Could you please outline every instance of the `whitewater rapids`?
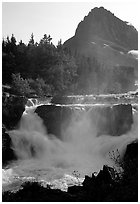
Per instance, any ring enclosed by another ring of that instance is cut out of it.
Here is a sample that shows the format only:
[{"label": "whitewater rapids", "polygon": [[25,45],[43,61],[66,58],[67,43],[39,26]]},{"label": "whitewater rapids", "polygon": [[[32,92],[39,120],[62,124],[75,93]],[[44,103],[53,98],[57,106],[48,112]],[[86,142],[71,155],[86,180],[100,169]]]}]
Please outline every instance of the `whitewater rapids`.
[{"label": "whitewater rapids", "polygon": [[3,184],[3,189],[9,189],[11,185],[12,188],[18,186],[22,182],[26,180],[36,180],[43,183],[43,185],[48,183],[56,188],[61,188],[62,190],[66,190],[68,186],[75,184],[78,185],[82,183],[85,174],[91,175],[94,172],[99,172],[100,169],[102,169],[103,165],[108,165],[113,167],[115,164],[110,155],[114,151],[119,151],[120,157],[125,153],[126,145],[136,139],[138,134],[137,130],[138,128],[138,120],[137,111],[133,111],[133,124],[130,131],[126,134],[119,137],[104,135],[97,137],[94,133],[92,125],[87,119],[86,117],[83,117],[78,121],[68,127],[66,133],[66,137],[67,138],[63,137],[63,141],[59,139],[54,135],[47,134],[47,130],[43,123],[42,119],[34,112],[37,106],[42,105],[35,102],[30,101],[30,105],[26,106],[26,109],[22,116],[18,129],[10,131],[8,133],[12,139],[13,149],[18,158],[18,160],[10,164],[7,169],[3,169],[3,174],[2,178]]}]

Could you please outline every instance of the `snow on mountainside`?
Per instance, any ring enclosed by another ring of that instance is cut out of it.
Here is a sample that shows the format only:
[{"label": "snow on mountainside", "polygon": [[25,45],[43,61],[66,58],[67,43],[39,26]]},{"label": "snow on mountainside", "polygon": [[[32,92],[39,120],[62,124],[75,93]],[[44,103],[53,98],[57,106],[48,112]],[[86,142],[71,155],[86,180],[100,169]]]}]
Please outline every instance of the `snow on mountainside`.
[{"label": "snow on mountainside", "polygon": [[125,22],[114,16],[111,12],[107,10],[102,7],[92,9],[89,13],[84,19],[84,20],[80,22],[76,30],[75,35],[64,43],[64,46],[70,49],[73,53],[77,52],[86,56],[95,57],[100,61],[104,63],[108,66],[117,65],[117,64],[125,66],[130,66],[137,67],[137,61],[127,54],[131,50],[138,50],[138,33],[136,29],[129,25]]},{"label": "snow on mountainside", "polygon": [[[101,93],[104,86],[106,90],[107,89],[112,86],[114,86],[114,90],[120,89],[115,87],[126,87],[123,89],[121,88],[121,91],[128,91],[134,88],[134,81],[137,80],[138,70],[138,63],[136,51],[134,51],[138,49],[138,33],[136,29],[132,25],[128,25],[127,21],[123,21],[107,10],[102,7],[92,9],[89,13],[78,25],[74,36],[66,41],[64,44],[65,48],[71,51],[74,56],[81,56],[82,60],[86,57],[86,58],[91,60],[95,59],[99,64],[96,69],[96,64],[85,65],[87,64],[82,63],[79,69],[80,75],[79,80],[83,87],[87,86],[86,91],[90,89],[93,93],[96,87]],[[112,82],[110,85],[108,81]]]},{"label": "snow on mountainside", "polygon": [[138,60],[138,50],[130,50],[128,53],[129,55]]}]

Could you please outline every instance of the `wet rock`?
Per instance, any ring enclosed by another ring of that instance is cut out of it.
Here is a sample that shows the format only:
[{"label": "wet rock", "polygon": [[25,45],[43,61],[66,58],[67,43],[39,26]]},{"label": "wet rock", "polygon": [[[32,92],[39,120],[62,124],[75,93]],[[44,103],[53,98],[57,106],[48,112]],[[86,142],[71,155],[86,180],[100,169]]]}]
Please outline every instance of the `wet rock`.
[{"label": "wet rock", "polygon": [[17,159],[12,148],[11,147],[12,142],[10,137],[7,132],[7,130],[10,130],[15,128],[20,120],[21,117],[25,109],[26,99],[26,98],[13,95],[11,95],[8,93],[3,92],[2,103],[2,121],[3,125],[2,128],[2,163],[3,167],[7,165],[10,161]]},{"label": "wet rock", "polygon": [[113,106],[113,116],[115,116],[112,121],[113,121],[113,124],[112,123],[111,126],[113,125],[112,132],[113,132],[113,135],[119,135],[124,134],[130,130],[131,128],[131,126],[133,122],[132,108],[131,104],[120,104],[122,105]]},{"label": "wet rock", "polygon": [[83,192],[83,187],[81,186],[70,186],[72,187],[68,187],[68,193],[73,194],[77,194],[81,193],[82,190]]},{"label": "wet rock", "polygon": [[2,164],[4,168],[10,161],[17,159],[16,158],[16,157],[12,148],[11,147],[11,139],[7,132],[6,131],[5,127],[3,125],[2,130]]},{"label": "wet rock", "polygon": [[100,184],[101,186],[102,183],[107,184],[111,184],[112,182],[112,178],[110,173],[109,170],[108,166],[105,166],[104,164],[103,169],[104,170],[100,170],[99,174],[98,174],[96,178],[95,176],[95,181],[96,185]]},{"label": "wet rock", "polygon": [[107,166],[103,166],[103,170],[100,170],[100,171],[96,177],[93,173],[92,176],[93,177],[85,176],[85,179],[83,183],[83,188],[85,192],[85,197],[84,199],[88,197],[89,201],[103,201],[103,200],[111,190],[112,188],[113,180],[111,176],[110,169],[111,168]]},{"label": "wet rock", "polygon": [[2,121],[5,126],[7,129],[11,129],[15,128],[21,117],[25,109],[25,105],[27,101],[28,100],[24,97],[21,97],[13,95],[5,95],[3,92],[2,111]]},{"label": "wet rock", "polygon": [[39,183],[36,182],[32,183],[28,182],[23,184],[23,189],[21,189],[17,192],[13,193],[11,192],[7,192],[3,193],[3,202],[23,202],[42,202],[46,201],[51,202],[70,201],[74,200],[73,197],[68,194],[67,193],[57,189],[56,190],[48,188],[46,188],[42,187]]},{"label": "wet rock", "polygon": [[93,173],[92,176],[93,177],[90,177],[86,175],[84,180],[83,182],[83,186],[85,189],[89,189],[87,188],[91,187],[91,185],[94,185],[96,178]]},{"label": "wet rock", "polygon": [[91,110],[90,111],[89,115],[92,121],[94,126],[96,127],[97,135],[97,136],[104,135],[120,136],[120,135],[124,134],[130,130],[131,128],[132,122],[133,124],[132,108],[131,104],[121,104],[119,105],[115,105],[111,107],[111,106],[106,107],[102,106],[96,107]]},{"label": "wet rock", "polygon": [[135,140],[135,141],[127,145],[126,151],[124,156],[124,160],[127,160],[128,158],[131,159],[138,158],[138,140]]},{"label": "wet rock", "polygon": [[[117,202],[137,202],[138,200],[138,187],[137,182],[138,178],[138,174],[131,174],[131,178],[127,179],[127,183],[125,177],[124,177],[117,182],[115,182],[112,178],[110,172],[110,168],[113,172],[115,170],[110,167],[106,166],[104,166],[102,171],[101,169],[97,176],[92,175],[92,177],[86,176],[82,186],[75,186],[69,187],[67,192],[64,192],[60,190],[56,189],[51,189],[48,185],[46,189],[38,183],[36,182],[32,183],[28,182],[23,184],[23,188],[16,192],[7,192],[3,193],[3,201],[17,201],[21,202],[25,201],[29,202],[30,201],[34,202],[41,201],[45,202],[49,201],[60,202],[66,201],[67,202],[86,202],[90,201],[95,202],[110,202],[108,201]],[[132,148],[131,146],[130,149]]]},{"label": "wet rock", "polygon": [[135,140],[135,141],[127,145],[126,151],[124,155],[123,162],[123,167],[126,173],[125,176],[129,177],[133,174],[137,173],[138,175],[138,140]]},{"label": "wet rock", "polygon": [[75,107],[65,106],[45,105],[37,107],[36,111],[35,112],[43,119],[44,123],[47,128],[48,133],[54,134],[60,138],[63,134],[65,130],[70,124],[73,118],[76,122],[77,119],[82,121],[84,118],[84,116],[86,121],[92,125],[90,127],[92,132],[98,136],[102,135],[106,135],[119,136],[129,131],[133,122],[132,110],[132,106],[129,104],[119,104],[121,105],[107,106],[101,106],[103,105],[90,107],[91,108],[85,106],[84,110],[82,109],[77,110]]},{"label": "wet rock", "polygon": [[74,112],[68,107],[64,107],[52,105],[42,105],[44,106],[39,106],[35,111],[39,116],[40,117],[43,119],[44,123],[44,124],[47,128],[47,130],[49,134],[53,134],[58,137],[61,138],[63,130],[67,127],[70,122],[72,116],[72,112]]}]

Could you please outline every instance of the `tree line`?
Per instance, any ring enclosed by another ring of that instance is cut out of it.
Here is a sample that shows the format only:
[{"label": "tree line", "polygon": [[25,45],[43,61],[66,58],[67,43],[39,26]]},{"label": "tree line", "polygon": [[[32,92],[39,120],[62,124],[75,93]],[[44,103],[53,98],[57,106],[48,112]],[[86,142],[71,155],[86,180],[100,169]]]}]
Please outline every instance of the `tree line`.
[{"label": "tree line", "polygon": [[32,34],[30,39],[27,45],[22,42],[22,39],[18,44],[14,35],[11,36],[11,38],[7,37],[5,41],[3,38],[2,47],[2,80],[3,84],[13,85],[17,91],[23,94],[27,94],[23,92],[30,92],[35,91],[39,95],[43,95],[44,93],[49,94],[55,94],[62,93],[73,90],[76,82],[77,74],[77,66],[74,57],[67,51],[63,48],[61,40],[59,41],[57,46],[53,45],[51,36],[44,34],[43,38],[38,43],[34,41],[34,35]]},{"label": "tree line", "polygon": [[2,83],[10,85],[16,94],[25,95],[29,96],[32,92],[39,96],[61,94],[96,94],[112,92],[121,92],[121,83],[116,82],[112,81],[112,85],[107,83],[108,79],[112,77],[112,75],[110,71],[94,57],[89,57],[83,56],[77,53],[73,54],[72,55],[71,51],[64,47],[61,40],[59,40],[56,46],[52,43],[52,39],[50,35],[44,34],[43,38],[38,42],[40,43],[35,42],[33,32],[30,38],[28,44],[23,43],[22,39],[18,44],[15,37],[15,36],[8,37],[2,41]]}]

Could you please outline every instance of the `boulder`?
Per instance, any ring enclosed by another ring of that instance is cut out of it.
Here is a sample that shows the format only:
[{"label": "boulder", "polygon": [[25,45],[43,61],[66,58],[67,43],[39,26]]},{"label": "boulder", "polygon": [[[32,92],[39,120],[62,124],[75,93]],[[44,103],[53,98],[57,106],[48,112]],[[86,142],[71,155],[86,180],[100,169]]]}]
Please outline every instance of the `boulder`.
[{"label": "boulder", "polygon": [[92,177],[90,177],[86,175],[85,174],[85,178],[82,184],[83,184],[83,188],[87,191],[89,188],[90,190],[92,185],[92,188],[96,188],[95,184],[96,176],[95,178],[94,174],[92,174]]},{"label": "boulder", "polygon": [[95,176],[95,182],[97,186],[99,184],[100,185],[104,183],[105,184],[111,184],[112,183],[112,179],[111,174],[109,171],[109,169],[110,167],[104,165],[103,168],[103,170],[100,170],[100,171],[97,176],[96,178]]}]

